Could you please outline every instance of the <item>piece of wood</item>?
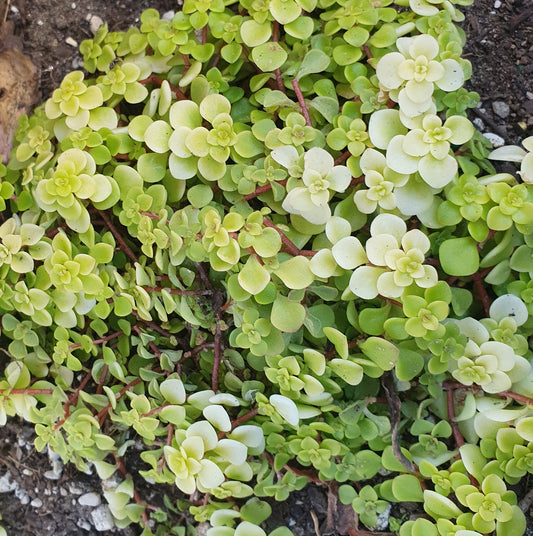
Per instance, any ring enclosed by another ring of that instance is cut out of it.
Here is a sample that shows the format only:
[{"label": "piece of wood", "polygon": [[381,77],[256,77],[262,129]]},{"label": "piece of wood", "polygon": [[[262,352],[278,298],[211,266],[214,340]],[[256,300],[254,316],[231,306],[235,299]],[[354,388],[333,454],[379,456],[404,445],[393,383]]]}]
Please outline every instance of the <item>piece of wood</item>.
[{"label": "piece of wood", "polygon": [[2,33],[2,28],[7,18],[7,15],[10,3],[10,0],[0,0],[0,36]]},{"label": "piece of wood", "polygon": [[31,111],[39,100],[38,86],[39,82],[39,73],[37,68],[30,59],[20,51],[20,40],[13,35],[13,24],[6,20],[9,7],[10,0],[0,0],[0,132],[0,161],[6,164],[12,147],[13,136],[20,116]]},{"label": "piece of wood", "polygon": [[29,113],[38,101],[38,85],[39,81],[38,70],[29,58],[15,48],[0,50],[0,156],[3,163],[7,162],[12,146],[13,136],[21,114]]}]

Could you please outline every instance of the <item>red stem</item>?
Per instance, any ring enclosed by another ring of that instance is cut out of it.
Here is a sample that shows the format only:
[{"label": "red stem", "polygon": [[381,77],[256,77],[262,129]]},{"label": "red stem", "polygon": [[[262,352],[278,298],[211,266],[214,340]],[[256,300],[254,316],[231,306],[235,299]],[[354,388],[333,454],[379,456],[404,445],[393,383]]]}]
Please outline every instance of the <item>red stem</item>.
[{"label": "red stem", "polygon": [[265,226],[270,227],[276,230],[279,234],[281,238],[283,244],[289,253],[295,256],[299,255],[300,251],[294,243],[278,228],[266,218],[264,218],[263,223]]},{"label": "red stem", "polygon": [[[264,193],[272,189],[272,185],[273,184],[269,183],[265,185],[260,187],[259,187],[253,192],[249,194],[244,195],[243,198],[246,201],[255,198]],[[287,180],[281,180],[283,181],[278,181],[278,184],[285,186],[287,182]]]},{"label": "red stem", "polygon": [[[93,345],[95,345],[102,344],[119,336],[123,334],[123,331],[118,331],[103,338],[99,339],[93,341]],[[69,350],[70,350],[82,347],[82,343],[74,343],[68,346]]]},{"label": "red stem", "polygon": [[168,292],[168,293],[173,295],[188,296],[211,295],[213,291],[209,290],[184,290],[171,288],[161,287],[142,287],[148,292],[156,292],[160,293],[164,291]]},{"label": "red stem", "polygon": [[131,249],[127,244],[105,211],[96,209],[99,214],[100,214],[108,228],[110,230],[121,249],[134,263],[138,263],[138,259]]},{"label": "red stem", "polygon": [[216,321],[215,334],[214,339],[213,358],[214,356],[212,375],[212,390],[216,393],[218,392],[219,380],[219,372],[220,364],[222,357],[222,332],[220,324],[220,312],[217,312]]},{"label": "red stem", "polygon": [[312,126],[311,117],[310,119],[309,111],[305,102],[305,99],[301,90],[298,79],[292,79],[292,85],[294,90],[301,109],[302,114],[305,119],[307,126]]},{"label": "red stem", "polygon": [[503,397],[508,397],[525,404],[533,406],[533,399],[520,394],[508,391],[502,391],[504,392],[499,392],[498,394]]},{"label": "red stem", "polygon": [[465,442],[456,422],[455,423],[455,418],[454,397],[453,399],[454,394],[453,390],[447,390],[446,393],[447,401],[448,421],[452,428],[453,434],[456,444],[458,448],[465,444]]}]

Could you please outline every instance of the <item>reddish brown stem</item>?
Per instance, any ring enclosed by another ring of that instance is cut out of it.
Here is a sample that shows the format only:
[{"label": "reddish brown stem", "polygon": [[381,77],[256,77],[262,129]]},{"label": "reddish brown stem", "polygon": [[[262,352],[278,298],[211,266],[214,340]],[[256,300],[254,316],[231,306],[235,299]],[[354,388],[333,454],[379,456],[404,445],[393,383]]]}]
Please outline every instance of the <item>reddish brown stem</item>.
[{"label": "reddish brown stem", "polygon": [[104,365],[102,368],[101,374],[99,379],[98,384],[96,391],[96,394],[101,394],[101,393],[103,389],[103,385],[108,372],[108,365]]},{"label": "reddish brown stem", "polygon": [[99,214],[100,214],[106,225],[113,235],[115,239],[119,245],[121,250],[135,263],[137,263],[138,259],[131,249],[127,244],[120,233],[112,222],[108,215],[105,211],[101,210],[97,210]]},{"label": "reddish brown stem", "polygon": [[[123,334],[123,331],[117,331],[107,336],[93,341],[93,345],[95,345],[102,344],[119,336]],[[82,343],[74,343],[68,346],[69,350],[70,350],[82,347]]]},{"label": "reddish brown stem", "polygon": [[456,444],[458,448],[462,446],[465,442],[456,422],[455,421],[454,394],[453,390],[446,390],[447,403],[448,421],[452,429],[453,434]]},{"label": "reddish brown stem", "polygon": [[[168,430],[167,435],[166,445],[169,446],[171,445],[174,433],[174,425],[170,422]],[[159,461],[157,467],[157,471],[160,472],[162,471],[165,461],[165,457],[164,453],[163,453],[160,460]]]},{"label": "reddish brown stem", "polygon": [[318,474],[315,470],[309,469],[306,470],[290,466],[287,463],[284,467],[285,469],[290,471],[299,476],[304,476],[310,480],[311,482],[318,483],[322,484],[322,480],[319,478]]},{"label": "reddish brown stem", "polygon": [[359,184],[363,183],[365,179],[365,176],[363,175],[358,176],[360,177],[356,177],[352,178],[352,179],[349,186],[350,188],[354,187]]},{"label": "reddish brown stem", "polygon": [[222,358],[222,332],[220,324],[221,319],[220,316],[220,312],[218,312],[216,317],[216,321],[214,341],[213,355],[214,361],[213,360],[212,381],[212,390],[216,393],[218,392],[219,380],[219,371],[220,365]]},{"label": "reddish brown stem", "polygon": [[499,396],[512,398],[512,399],[528,405],[533,406],[533,399],[520,394],[509,391],[498,392]]},{"label": "reddish brown stem", "polygon": [[[140,83],[145,85],[150,83],[157,86],[161,86],[164,79],[156,75],[152,75],[145,79],[140,81]],[[182,92],[180,88],[173,85],[169,83],[170,89],[176,96],[177,100],[188,100],[184,93]],[[187,61],[186,66],[187,68],[190,64],[187,57],[183,56]]]},{"label": "reddish brown stem", "polygon": [[293,255],[296,256],[300,254],[300,251],[294,243],[278,228],[271,222],[267,218],[263,218],[263,223],[265,226],[270,227],[274,229],[279,233],[282,243],[285,247],[288,252]]},{"label": "reddish brown stem", "polygon": [[[269,183],[265,185],[260,187],[259,187],[253,192],[249,194],[244,195],[243,198],[246,201],[255,198],[264,193],[272,189],[272,185],[273,184]],[[285,186],[287,182],[287,180],[283,180],[278,182],[279,185]]]},{"label": "reddish brown stem", "polygon": [[148,417],[152,415],[157,413],[166,407],[170,405],[170,403],[166,403],[153,409],[146,413],[140,415],[141,419],[143,417]]},{"label": "reddish brown stem", "polygon": [[347,150],[335,159],[334,163],[335,165],[339,165],[343,163],[345,161],[351,156],[351,152],[348,150]]},{"label": "reddish brown stem", "polygon": [[0,395],[21,394],[38,395],[42,394],[49,395],[53,394],[53,389],[42,389],[20,388],[14,389],[0,389]]},{"label": "reddish brown stem", "polygon": [[285,94],[286,94],[286,90],[284,85],[282,76],[280,68],[276,68],[274,72],[278,89]]},{"label": "reddish brown stem", "polygon": [[[136,385],[142,381],[142,378],[138,377],[133,380],[124,386],[115,397],[117,401],[128,391]],[[102,424],[107,414],[111,408],[111,403],[109,402],[96,416],[101,425]]]},{"label": "reddish brown stem", "polygon": [[490,317],[490,299],[484,285],[483,281],[480,277],[476,277],[472,276],[476,290],[484,311],[486,317]]},{"label": "reddish brown stem", "polygon": [[155,292],[162,293],[163,291],[167,292],[172,295],[189,296],[211,295],[213,291],[209,290],[184,290],[172,288],[160,287],[142,287],[148,292]]},{"label": "reddish brown stem", "polygon": [[301,109],[302,114],[305,119],[307,126],[312,126],[311,117],[310,119],[309,111],[305,102],[305,99],[301,90],[298,79],[294,78],[291,82]]}]

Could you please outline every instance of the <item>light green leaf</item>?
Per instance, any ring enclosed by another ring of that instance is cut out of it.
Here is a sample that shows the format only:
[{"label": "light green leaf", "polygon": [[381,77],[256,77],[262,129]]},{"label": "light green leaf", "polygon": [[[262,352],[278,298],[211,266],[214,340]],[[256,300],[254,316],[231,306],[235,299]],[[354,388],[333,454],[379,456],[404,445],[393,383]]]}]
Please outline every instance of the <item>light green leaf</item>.
[{"label": "light green leaf", "polygon": [[285,62],[288,56],[287,53],[279,43],[270,41],[253,48],[251,56],[258,68],[265,72],[271,72],[282,66]]}]

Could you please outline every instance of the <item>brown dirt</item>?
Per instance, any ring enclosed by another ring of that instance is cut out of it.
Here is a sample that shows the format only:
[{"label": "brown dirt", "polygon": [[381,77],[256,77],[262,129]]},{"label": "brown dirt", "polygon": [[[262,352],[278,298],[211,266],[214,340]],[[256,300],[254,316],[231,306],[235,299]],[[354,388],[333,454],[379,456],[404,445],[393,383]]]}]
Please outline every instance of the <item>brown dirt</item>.
[{"label": "brown dirt", "polygon": [[[468,39],[465,56],[472,62],[474,73],[467,87],[481,94],[481,102],[473,117],[483,120],[482,131],[497,133],[508,143],[517,143],[525,137],[533,135],[533,5],[531,0],[475,0],[475,5],[466,10],[467,18],[464,24]],[[18,484],[20,497],[27,496],[30,501],[20,499],[14,491],[0,494],[0,513],[3,518],[2,523],[10,535],[29,536],[76,536],[96,534],[132,536],[140,532],[135,528],[97,532],[90,515],[94,507],[79,505],[79,494],[91,493],[102,494],[97,476],[81,474],[71,467],[66,468],[57,482],[42,477],[51,467],[47,454],[36,454],[31,446],[32,440],[31,428],[15,420],[0,429],[0,478],[10,472],[9,480]],[[15,32],[23,44],[23,50],[40,68],[40,90],[42,99],[46,99],[68,71],[80,68],[82,60],[75,45],[92,36],[88,19],[95,15],[108,22],[111,30],[118,31],[138,22],[141,12],[148,7],[157,8],[161,13],[178,8],[176,0],[12,0],[7,18],[15,24]],[[294,495],[287,503],[275,505],[271,527],[289,522],[289,515],[297,524],[291,527],[297,536],[312,536],[316,533],[316,524],[324,526],[327,510],[327,495],[320,489],[315,488]],[[509,105],[508,116],[499,109],[496,101]],[[160,504],[161,495],[147,496],[153,504]],[[43,502],[39,507],[31,504],[36,498]],[[128,469],[133,473],[137,464],[131,463]],[[8,0],[0,0],[0,18],[3,4]]]}]

